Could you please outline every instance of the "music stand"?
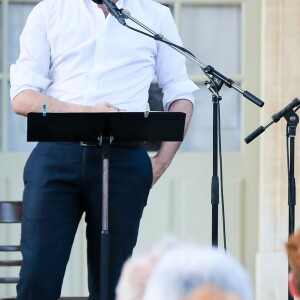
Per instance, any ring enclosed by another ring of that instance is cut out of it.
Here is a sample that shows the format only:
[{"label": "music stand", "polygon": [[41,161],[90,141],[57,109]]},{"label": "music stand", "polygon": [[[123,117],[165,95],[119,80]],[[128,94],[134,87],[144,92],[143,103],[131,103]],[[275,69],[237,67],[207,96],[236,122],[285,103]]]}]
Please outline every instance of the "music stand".
[{"label": "music stand", "polygon": [[80,142],[85,141],[92,142],[96,142],[102,150],[102,216],[101,239],[100,284],[100,300],[108,300],[109,243],[108,210],[109,167],[110,151],[110,146],[115,142],[132,142],[155,141],[182,141],[184,135],[185,113],[177,112],[152,112],[148,113],[136,112],[107,113],[47,113],[29,113],[27,120],[27,141],[57,141]]}]

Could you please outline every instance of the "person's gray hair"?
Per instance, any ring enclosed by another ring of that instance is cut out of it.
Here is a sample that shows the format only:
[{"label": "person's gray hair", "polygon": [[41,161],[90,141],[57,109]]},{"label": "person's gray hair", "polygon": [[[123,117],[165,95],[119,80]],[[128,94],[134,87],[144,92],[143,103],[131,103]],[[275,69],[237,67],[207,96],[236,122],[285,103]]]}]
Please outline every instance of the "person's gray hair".
[{"label": "person's gray hair", "polygon": [[116,300],[141,300],[143,296],[146,284],[151,273],[154,267],[164,254],[166,252],[180,243],[175,237],[169,235],[160,241],[156,243],[150,248],[143,252],[135,255],[127,260],[124,265],[122,271],[118,284],[116,288]]},{"label": "person's gray hair", "polygon": [[253,300],[253,295],[252,288],[249,276],[241,264],[231,256],[223,251],[216,248],[206,247],[205,248],[194,245],[182,245],[170,249],[161,259],[156,266],[151,275],[147,284],[144,295],[143,300],[178,300],[194,291],[197,288],[203,286],[213,286],[225,292],[233,292],[240,296],[242,300]]}]

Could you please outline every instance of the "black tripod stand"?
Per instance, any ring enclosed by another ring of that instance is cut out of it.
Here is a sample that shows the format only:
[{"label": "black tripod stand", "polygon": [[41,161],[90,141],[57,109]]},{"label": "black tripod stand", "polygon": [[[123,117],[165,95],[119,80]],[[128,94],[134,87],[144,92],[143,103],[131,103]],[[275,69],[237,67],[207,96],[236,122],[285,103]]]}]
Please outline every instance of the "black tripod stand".
[{"label": "black tripod stand", "polygon": [[[223,85],[222,81],[213,76],[210,81],[205,81],[205,84],[210,92],[212,93],[213,113],[213,172],[211,184],[211,194],[212,216],[212,245],[218,247],[218,216],[219,194],[219,182],[218,171],[219,161],[218,157],[219,143],[219,134],[220,136],[219,127],[219,115],[220,107],[219,103],[222,98],[219,93]],[[210,73],[210,68],[205,68],[206,72]],[[225,248],[226,250],[226,242],[224,239]]]},{"label": "black tripod stand", "polygon": [[[287,138],[290,142],[286,144],[289,145],[288,160],[288,195],[289,217],[289,235],[293,235],[295,228],[295,216],[296,194],[296,187],[294,174],[295,156],[295,145],[296,129],[299,122],[299,117],[292,108],[283,116],[287,122]],[[294,299],[292,295],[288,292],[288,299],[290,300]]]},{"label": "black tripod stand", "polygon": [[299,122],[299,117],[292,108],[284,116],[287,122],[287,137],[291,141],[289,142],[290,148],[289,146],[288,161],[288,194],[289,216],[289,233],[290,235],[294,233],[295,225],[295,216],[296,194],[296,187],[294,174],[295,156],[295,145],[296,129]]},{"label": "black tripod stand", "polygon": [[[289,235],[294,234],[295,224],[295,216],[296,194],[296,186],[294,174],[295,154],[295,145],[296,129],[299,122],[299,118],[295,111],[300,107],[300,100],[296,97],[292,102],[283,109],[277,113],[273,115],[271,119],[263,126],[261,126],[245,138],[246,143],[249,143],[253,140],[259,135],[267,128],[275,122],[278,122],[283,116],[287,122],[287,131],[286,135],[287,139],[287,150],[288,182],[288,195],[289,217]],[[288,292],[288,299],[292,300],[293,296]]]}]

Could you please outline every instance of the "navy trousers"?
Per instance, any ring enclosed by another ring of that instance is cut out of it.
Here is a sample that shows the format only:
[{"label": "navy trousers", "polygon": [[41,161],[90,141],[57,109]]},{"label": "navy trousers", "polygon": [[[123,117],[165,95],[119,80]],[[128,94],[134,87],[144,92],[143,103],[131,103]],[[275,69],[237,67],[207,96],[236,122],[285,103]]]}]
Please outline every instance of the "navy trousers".
[{"label": "navy trousers", "polygon": [[[20,280],[17,286],[17,300],[57,300],[60,295],[64,274],[77,228],[83,213],[85,213],[87,246],[88,284],[91,300],[99,300],[100,288],[100,265],[101,249],[100,251],[102,180],[102,153],[101,148],[80,146],[79,143],[39,143],[30,156],[24,168],[24,183],[22,232],[21,237],[21,247],[23,262],[20,273]],[[147,153],[143,147],[111,147],[109,175],[109,231],[110,235],[109,258],[109,300],[115,300],[115,288],[124,262],[131,254],[137,240],[139,224],[152,182],[152,171],[151,162]]]}]

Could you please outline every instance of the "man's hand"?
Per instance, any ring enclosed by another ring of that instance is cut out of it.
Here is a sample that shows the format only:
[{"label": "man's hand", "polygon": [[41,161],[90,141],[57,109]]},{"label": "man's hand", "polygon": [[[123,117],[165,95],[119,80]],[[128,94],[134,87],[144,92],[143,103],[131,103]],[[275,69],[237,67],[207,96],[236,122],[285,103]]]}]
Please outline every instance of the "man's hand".
[{"label": "man's hand", "polygon": [[105,103],[100,103],[96,105],[93,106],[92,105],[90,110],[93,112],[115,112],[126,111],[123,109],[121,109],[107,102],[103,102]]},{"label": "man's hand", "polygon": [[155,156],[150,158],[151,160],[153,173],[153,177],[152,186],[157,182],[164,172],[167,169],[168,165],[164,165],[158,158],[159,157]]},{"label": "man's hand", "polygon": [[[182,142],[163,142],[158,152],[155,156],[151,158],[153,173],[153,181],[152,186],[155,184],[169,166],[179,147]],[[184,135],[188,128],[192,114],[193,110],[193,106],[191,102],[184,99],[180,99],[173,102],[170,106],[169,111],[172,112],[182,112],[186,113],[186,118],[185,122]]]}]

